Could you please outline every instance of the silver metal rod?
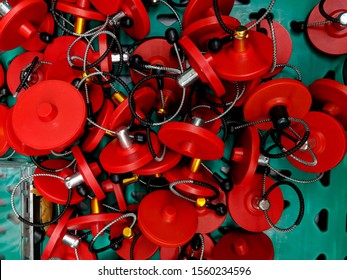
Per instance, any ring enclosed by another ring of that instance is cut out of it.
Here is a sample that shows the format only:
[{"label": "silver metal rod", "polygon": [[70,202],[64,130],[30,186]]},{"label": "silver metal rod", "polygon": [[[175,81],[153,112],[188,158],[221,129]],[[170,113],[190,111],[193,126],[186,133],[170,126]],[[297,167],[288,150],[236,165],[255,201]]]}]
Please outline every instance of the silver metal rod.
[{"label": "silver metal rod", "polygon": [[197,72],[192,68],[191,68],[185,72],[178,77],[177,81],[180,86],[180,87],[185,88],[189,87],[192,84],[199,79],[199,76]]}]

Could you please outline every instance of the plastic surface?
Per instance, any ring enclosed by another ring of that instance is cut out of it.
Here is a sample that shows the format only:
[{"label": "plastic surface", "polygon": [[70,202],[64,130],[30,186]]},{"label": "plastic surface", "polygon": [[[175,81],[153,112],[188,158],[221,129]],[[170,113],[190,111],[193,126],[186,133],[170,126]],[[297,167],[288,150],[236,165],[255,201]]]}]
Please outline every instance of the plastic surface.
[{"label": "plastic surface", "polygon": [[[70,3],[68,2],[58,1],[56,5],[56,10],[64,12],[70,14],[74,15],[76,17],[82,18],[88,20],[105,21],[106,17],[105,15],[101,14],[93,9],[91,7],[89,1],[78,1]],[[81,6],[80,3],[81,3],[85,4]]]},{"label": "plastic surface", "polygon": [[[270,118],[269,111],[275,106],[282,105],[286,107],[289,117],[301,119],[303,117],[308,113],[312,102],[312,98],[306,86],[302,83],[292,79],[283,78],[279,79],[276,79],[263,83],[256,88],[244,105],[244,115],[247,122],[265,120]],[[256,124],[255,127],[265,130],[271,128],[272,124],[273,123],[269,122],[268,123]]]},{"label": "plastic surface", "polygon": [[[310,129],[310,135],[308,139],[308,144],[317,158],[317,164],[314,166],[307,166],[297,161],[291,157],[287,157],[291,164],[300,169],[306,172],[315,173],[325,172],[334,168],[341,162],[345,155],[346,151],[346,135],[344,129],[340,123],[332,117],[324,113],[318,112],[310,112],[302,119],[306,122]],[[312,162],[312,158],[308,151],[301,151],[299,150],[293,155],[308,162]],[[303,125],[296,124],[291,127],[300,135],[302,135],[304,131]],[[282,144],[286,147],[293,147],[294,143],[286,138],[285,137]]]},{"label": "plastic surface", "polygon": [[213,251],[212,258],[216,260],[272,260],[274,257],[274,247],[271,241],[267,235],[263,233],[251,233],[244,231],[236,230],[225,235],[218,241]]},{"label": "plastic surface", "polygon": [[[328,54],[335,55],[341,55],[347,53],[346,41],[347,42],[347,26],[342,26],[337,23],[330,23],[322,25],[310,27],[307,28],[307,33],[310,40],[313,45],[319,50]],[[331,0],[325,2],[324,7],[325,12],[331,16],[336,18],[343,13],[346,13],[345,2],[342,0]],[[324,21],[326,20],[319,11],[319,3],[313,9],[308,18],[307,24],[310,24]]]},{"label": "plastic surface", "polygon": [[[248,31],[248,38],[244,38],[246,47],[244,51],[236,50],[235,43],[230,43],[226,45],[218,52],[212,55],[215,62],[214,69],[219,78],[229,81],[245,81],[259,78],[269,71],[272,64],[273,55],[271,39],[259,32],[252,31]],[[234,67],[230,67],[230,65],[234,65]]]},{"label": "plastic surface", "polygon": [[3,104],[0,104],[0,156],[5,155],[8,150],[10,147],[6,138],[5,133],[5,125],[7,116],[9,109],[8,107]]},{"label": "plastic surface", "polygon": [[106,15],[112,15],[118,12],[121,7],[122,1],[120,0],[106,0],[102,1],[96,0],[90,0],[91,4],[100,12]]},{"label": "plastic surface", "polygon": [[[233,190],[228,195],[228,206],[229,212],[234,221],[241,227],[248,231],[255,232],[260,232],[268,230],[271,226],[266,219],[263,211],[259,209],[258,204],[262,197],[262,193],[263,175],[257,173],[247,185],[240,185],[234,186]],[[275,224],[278,222],[282,214],[284,205],[283,197],[280,189],[277,188],[269,195],[268,200],[271,206],[268,211],[268,215],[271,221]],[[274,184],[273,180],[268,177],[266,178],[265,189],[266,191],[270,186]]]},{"label": "plastic surface", "polygon": [[171,122],[163,125],[160,130],[158,134],[160,141],[162,142],[171,149],[188,157],[201,159],[206,160],[210,160],[217,159],[222,157],[224,152],[224,143],[218,136],[211,132],[203,128],[187,123],[175,122]]},{"label": "plastic surface", "polygon": [[53,150],[58,152],[63,150],[68,147],[76,141],[83,131],[86,120],[86,110],[84,101],[77,89],[65,82],[54,80],[44,81],[31,87],[21,95],[13,109],[12,123],[14,132],[23,143],[28,146],[38,150]]},{"label": "plastic surface", "polygon": [[[47,6],[44,1],[36,0],[30,0],[26,1],[20,1],[14,5],[10,11],[5,16],[1,18],[0,23],[0,50],[5,51],[10,50],[22,45],[25,41],[32,38],[35,34],[44,20],[46,16],[47,10]],[[9,1],[10,6],[13,1]]]},{"label": "plastic surface", "polygon": [[172,247],[181,246],[190,240],[196,232],[198,224],[198,220],[196,212],[193,205],[189,202],[182,199],[174,195],[171,191],[165,190],[161,190],[148,194],[141,202],[138,211],[138,224],[143,234],[151,241],[159,246]]}]

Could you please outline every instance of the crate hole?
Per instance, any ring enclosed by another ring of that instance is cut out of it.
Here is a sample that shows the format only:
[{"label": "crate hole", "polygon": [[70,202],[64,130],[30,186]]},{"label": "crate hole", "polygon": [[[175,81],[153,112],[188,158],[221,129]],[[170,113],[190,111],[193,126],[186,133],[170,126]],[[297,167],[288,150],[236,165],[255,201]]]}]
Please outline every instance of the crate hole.
[{"label": "crate hole", "polygon": [[326,172],[325,172],[323,176],[320,180],[321,184],[325,187],[328,187],[330,184],[330,172],[331,174],[330,170]]},{"label": "crate hole", "polygon": [[284,200],[284,209],[286,209],[290,206],[290,202],[288,200]]},{"label": "crate hole", "polygon": [[6,178],[6,174],[0,171],[0,178],[2,179]]},{"label": "crate hole", "polygon": [[241,4],[246,5],[250,3],[252,1],[250,0],[236,0],[235,3],[236,4]]},{"label": "crate hole", "polygon": [[1,198],[0,199],[0,207],[3,207],[7,205],[6,201]]},{"label": "crate hole", "polygon": [[326,209],[322,209],[315,218],[315,222],[318,227],[322,232],[326,232],[327,231],[328,221],[328,211]]},{"label": "crate hole", "polygon": [[345,256],[344,260],[347,260],[347,256]]},{"label": "crate hole", "polygon": [[173,14],[162,14],[157,16],[157,20],[164,25],[169,27],[170,26],[171,26],[177,22],[178,21],[175,15]]},{"label": "crate hole", "polygon": [[2,226],[0,226],[0,234],[5,234],[6,233],[6,229]]},{"label": "crate hole", "polygon": [[315,259],[318,260],[326,260],[327,259],[325,254],[321,254]]},{"label": "crate hole", "polygon": [[17,225],[21,223],[20,222],[18,218],[17,218],[15,214],[11,213],[10,212],[7,216],[7,219],[11,221],[13,223]]},{"label": "crate hole", "polygon": [[6,257],[2,254],[0,254],[0,260],[6,260]]}]

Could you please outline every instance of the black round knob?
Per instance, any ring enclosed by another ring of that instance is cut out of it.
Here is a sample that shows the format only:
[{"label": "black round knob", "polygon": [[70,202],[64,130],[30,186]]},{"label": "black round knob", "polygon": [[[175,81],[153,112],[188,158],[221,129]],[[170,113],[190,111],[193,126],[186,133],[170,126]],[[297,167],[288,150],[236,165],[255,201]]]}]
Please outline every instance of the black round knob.
[{"label": "black round knob", "polygon": [[115,238],[111,240],[110,244],[110,248],[115,251],[119,250],[122,246],[122,242],[123,240],[119,238]]},{"label": "black round knob", "polygon": [[174,28],[168,28],[165,33],[165,37],[166,39],[169,44],[173,44],[177,42],[178,42],[179,38],[179,36],[178,31]]},{"label": "black round knob", "polygon": [[142,56],[138,55],[132,55],[129,60],[130,64],[133,65],[139,65],[143,64],[143,60]]},{"label": "black round knob", "polygon": [[134,20],[132,18],[128,17],[125,17],[120,20],[120,25],[121,27],[126,29],[131,28],[134,26]]},{"label": "black round knob", "polygon": [[54,38],[54,36],[53,35],[46,32],[41,32],[39,36],[41,41],[42,41],[47,44],[49,44],[53,42]]},{"label": "black round knob", "polygon": [[218,52],[222,49],[223,45],[221,40],[218,38],[213,38],[209,40],[208,45],[208,50],[213,53],[217,53]]},{"label": "black round knob", "polygon": [[226,205],[222,203],[217,203],[219,204],[215,205],[215,211],[218,216],[225,216],[227,213],[227,207]]},{"label": "black round knob", "polygon": [[43,242],[44,239],[46,235],[45,231],[41,228],[36,228],[38,227],[34,228],[34,244],[36,245],[42,242]]},{"label": "black round knob", "polygon": [[87,197],[89,193],[89,188],[87,186],[83,185],[80,185],[76,187],[76,192],[82,197]]},{"label": "black round knob", "polygon": [[191,248],[196,251],[200,250],[202,245],[201,239],[199,234],[195,234],[190,243]]},{"label": "black round knob", "polygon": [[290,24],[291,28],[293,31],[293,32],[297,33],[301,33],[305,31],[306,27],[306,25],[304,21],[292,21]]},{"label": "black round knob", "polygon": [[109,177],[112,183],[117,184],[121,183],[122,179],[120,175],[118,174],[111,174],[110,177]]}]

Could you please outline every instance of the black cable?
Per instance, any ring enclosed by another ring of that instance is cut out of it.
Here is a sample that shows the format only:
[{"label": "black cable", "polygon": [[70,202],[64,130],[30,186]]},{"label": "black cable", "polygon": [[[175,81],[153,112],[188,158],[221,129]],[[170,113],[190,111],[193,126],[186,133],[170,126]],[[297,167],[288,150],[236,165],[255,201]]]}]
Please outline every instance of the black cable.
[{"label": "black cable", "polygon": [[72,189],[68,189],[68,196],[67,201],[61,213],[56,217],[50,221],[45,223],[33,223],[25,219],[22,216],[21,217],[17,211],[18,216],[17,217],[20,221],[29,226],[34,227],[45,227],[55,223],[58,222],[68,209],[69,208],[72,196]]},{"label": "black cable", "polygon": [[292,188],[296,193],[298,197],[299,201],[299,213],[297,218],[295,221],[293,226],[291,227],[300,225],[304,215],[305,206],[304,202],[304,198],[301,191],[300,190],[293,182],[287,181],[279,181],[275,183],[265,192],[264,196],[263,194],[263,199],[268,200],[268,198],[272,191],[278,187],[282,185],[286,185]]},{"label": "black cable", "polygon": [[344,85],[346,85],[347,87],[347,55],[344,61],[343,68],[343,79]]},{"label": "black cable", "polygon": [[130,250],[130,260],[134,260],[134,251],[136,244],[138,240],[142,235],[141,231],[140,233],[135,236],[131,245]]},{"label": "black cable", "polygon": [[[269,153],[268,149],[264,148],[266,147],[266,142],[269,136],[273,137],[271,138],[277,140],[273,141],[281,148],[285,148],[284,147],[278,140],[278,138],[273,138],[274,134],[279,133],[273,128],[269,129],[271,130],[266,131],[266,133],[261,137],[261,141],[260,150],[263,155],[270,158],[277,158],[275,159],[286,157],[291,155],[300,149],[305,143],[308,139],[311,132],[307,131],[306,130],[301,140],[291,149],[281,153],[273,154]],[[285,134],[284,134],[280,132],[281,136],[285,136]]]},{"label": "black cable", "polygon": [[150,126],[146,126],[147,143],[151,154],[153,158],[154,159],[158,157],[154,149],[153,144],[151,138],[151,134],[152,130],[151,130]]},{"label": "black cable", "polygon": [[[214,193],[214,195],[206,197],[210,201],[212,201],[216,199],[220,196],[220,192],[219,192],[218,188],[208,183],[200,181],[194,180],[193,179],[191,184],[203,187],[213,191]],[[175,189],[176,192],[180,194],[180,192]],[[178,180],[178,185],[179,183],[180,185],[179,181],[183,181],[182,180]],[[190,195],[192,195],[191,193]],[[200,195],[199,197],[201,197]]]},{"label": "black cable", "polygon": [[138,88],[146,82],[152,79],[163,78],[168,78],[172,79],[176,81],[176,76],[165,74],[158,74],[154,75],[145,77],[142,79],[137,83],[134,86],[131,90],[128,97],[129,107],[130,110],[133,116],[144,126],[152,126],[156,123],[142,119],[136,112],[136,106],[135,102],[134,95],[137,89]]},{"label": "black cable", "polygon": [[44,171],[51,173],[55,173],[60,172],[58,171],[66,168],[67,168],[67,167],[70,163],[65,167],[64,168],[54,169],[49,168],[42,166],[34,156],[30,156],[30,158],[33,164],[38,168]]},{"label": "black cable", "polygon": [[319,3],[319,11],[324,18],[332,22],[336,23],[340,23],[340,20],[337,18],[335,18],[331,16],[327,13],[326,12],[324,9],[324,5],[326,1],[327,0],[321,0]]},{"label": "black cable", "polygon": [[218,0],[213,0],[213,6],[216,17],[221,28],[227,33],[233,37],[234,31],[228,28],[224,22],[220,13],[219,9]]},{"label": "black cable", "polygon": [[35,56],[31,63],[25,72],[25,73],[24,77],[20,79],[21,81],[18,87],[15,92],[18,93],[21,91],[27,82],[34,69],[37,64],[39,60],[38,56]]}]

